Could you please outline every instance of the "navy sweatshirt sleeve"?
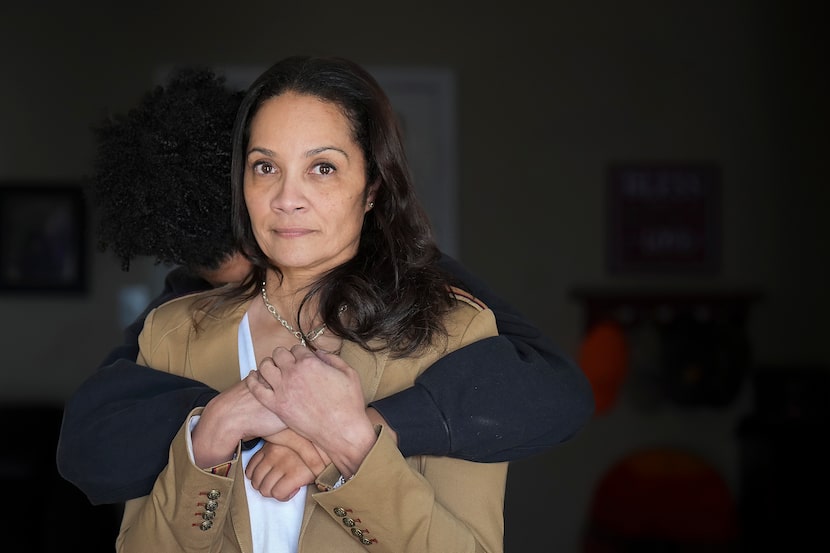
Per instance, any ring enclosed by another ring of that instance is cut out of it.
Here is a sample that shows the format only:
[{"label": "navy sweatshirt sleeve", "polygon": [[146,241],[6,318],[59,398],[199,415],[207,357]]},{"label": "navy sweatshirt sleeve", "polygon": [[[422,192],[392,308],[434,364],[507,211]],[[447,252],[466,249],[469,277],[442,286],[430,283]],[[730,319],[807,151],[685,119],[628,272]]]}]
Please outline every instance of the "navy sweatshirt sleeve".
[{"label": "navy sweatshirt sleeve", "polygon": [[124,332],[124,343],[109,353],[95,373],[83,382],[65,404],[56,454],[57,468],[62,477],[83,491],[92,504],[116,503],[148,494],[160,472],[167,465],[168,447],[184,419],[193,408],[204,405],[219,392],[200,382],[137,365],[138,340],[146,315],[153,308],[177,296],[209,288],[208,282],[190,276],[181,268],[168,273],[163,291]]},{"label": "navy sweatshirt sleeve", "polygon": [[414,386],[371,404],[398,433],[399,447],[404,456],[423,454],[457,457],[482,462],[510,461],[540,453],[570,438],[587,423],[594,411],[594,401],[589,381],[581,369],[548,338],[454,259],[444,254],[442,266],[465,284],[468,290],[494,311],[500,335],[471,344],[440,359],[417,379]]},{"label": "navy sweatshirt sleeve", "polygon": [[[512,460],[539,453],[569,438],[583,426],[593,411],[593,398],[587,381],[582,372],[534,327],[454,260],[445,256],[441,264],[466,284],[468,289],[494,310],[500,335],[470,345],[445,357],[424,372],[413,387],[372,404],[397,432],[403,455],[426,454],[443,455],[484,462]],[[218,392],[200,382],[136,365],[138,337],[148,310],[179,295],[207,288],[207,283],[176,269],[166,279],[164,291],[125,332],[124,344],[110,353],[95,374],[85,380],[66,402],[57,452],[57,463],[60,474],[86,494],[92,504],[116,503],[149,493],[155,480],[167,462],[167,446],[192,408],[205,405]]]}]

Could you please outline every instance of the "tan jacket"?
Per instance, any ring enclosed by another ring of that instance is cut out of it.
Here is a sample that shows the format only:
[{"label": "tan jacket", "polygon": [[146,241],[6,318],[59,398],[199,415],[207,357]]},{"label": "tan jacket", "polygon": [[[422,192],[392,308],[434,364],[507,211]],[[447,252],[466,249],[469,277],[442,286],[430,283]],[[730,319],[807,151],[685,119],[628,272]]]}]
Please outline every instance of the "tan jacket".
[{"label": "tan jacket", "polygon": [[[392,553],[424,553],[501,552],[503,548],[503,505],[507,463],[475,463],[451,458],[424,456],[404,458],[382,427],[377,442],[353,478],[338,488],[327,491],[341,475],[330,465],[308,491],[299,540],[299,553],[355,552]],[[252,553],[252,542],[242,464],[234,461],[227,476],[214,475],[193,465],[186,449],[186,421],[170,446],[169,461],[149,496],[127,501],[116,550],[126,553],[231,552]],[[199,294],[177,299],[158,308],[147,317],[139,342],[139,363],[201,381],[221,391],[239,381],[238,328],[248,303],[204,319],[198,334],[191,326],[192,305]],[[438,358],[469,343],[497,334],[493,312],[457,295],[457,304],[446,320],[449,338],[417,358],[391,359],[385,354],[372,354],[352,343],[345,342],[340,356],[360,373],[366,401],[387,396],[410,386],[419,375]],[[217,498],[211,527],[202,529],[209,496]]]}]

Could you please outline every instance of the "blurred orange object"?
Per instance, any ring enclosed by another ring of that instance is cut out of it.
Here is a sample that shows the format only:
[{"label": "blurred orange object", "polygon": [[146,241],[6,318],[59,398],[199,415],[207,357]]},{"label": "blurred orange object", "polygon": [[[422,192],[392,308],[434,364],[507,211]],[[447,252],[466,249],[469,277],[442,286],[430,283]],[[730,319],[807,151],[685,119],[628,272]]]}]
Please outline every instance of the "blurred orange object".
[{"label": "blurred orange object", "polygon": [[653,551],[733,551],[739,535],[737,510],[728,486],[717,471],[706,461],[688,452],[671,448],[649,448],[628,455],[611,467],[601,479],[594,493],[583,549],[584,553],[591,553],[644,550],[638,546],[650,545]]},{"label": "blurred orange object", "polygon": [[597,321],[588,331],[579,348],[578,363],[591,383],[595,400],[595,415],[603,414],[613,407],[621,387],[629,370],[629,352],[624,328],[621,324],[611,319]]}]

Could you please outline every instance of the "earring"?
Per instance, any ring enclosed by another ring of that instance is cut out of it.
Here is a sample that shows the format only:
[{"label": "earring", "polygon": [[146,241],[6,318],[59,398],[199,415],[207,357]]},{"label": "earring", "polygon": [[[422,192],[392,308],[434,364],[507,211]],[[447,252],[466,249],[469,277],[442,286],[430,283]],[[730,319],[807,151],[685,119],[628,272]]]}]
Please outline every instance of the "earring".
[{"label": "earring", "polygon": [[369,202],[368,206],[370,210],[371,209],[374,207],[375,203],[373,202]]}]

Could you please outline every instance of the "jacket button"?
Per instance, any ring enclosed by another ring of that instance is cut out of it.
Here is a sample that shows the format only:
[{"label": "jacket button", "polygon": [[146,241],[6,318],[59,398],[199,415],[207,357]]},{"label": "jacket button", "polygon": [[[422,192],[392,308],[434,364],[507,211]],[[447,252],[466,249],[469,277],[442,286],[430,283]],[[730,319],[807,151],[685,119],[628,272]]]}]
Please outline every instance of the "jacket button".
[{"label": "jacket button", "polygon": [[204,520],[199,526],[202,531],[206,531],[210,529],[213,525],[213,522],[210,520]]},{"label": "jacket button", "polygon": [[218,502],[214,500],[210,500],[205,504],[205,509],[208,511],[215,511],[218,507]]},{"label": "jacket button", "polygon": [[333,511],[335,515],[339,516],[337,517],[342,517],[346,515],[346,511],[344,508],[340,507],[335,507]]},{"label": "jacket button", "polygon": [[351,531],[356,537],[361,538],[363,537],[363,531],[360,529],[352,526]]},{"label": "jacket button", "polygon": [[370,546],[373,542],[369,539],[364,536],[360,538],[361,543],[368,546],[369,544]]},{"label": "jacket button", "polygon": [[202,515],[203,519],[206,520],[213,520],[215,517],[215,512],[213,511],[205,511]]},{"label": "jacket button", "polygon": [[216,500],[220,497],[221,493],[219,490],[214,489],[209,491],[207,495],[208,499],[212,500]]},{"label": "jacket button", "polygon": [[352,519],[348,517],[344,517],[342,520],[344,525],[348,527],[354,527],[356,522]]}]

